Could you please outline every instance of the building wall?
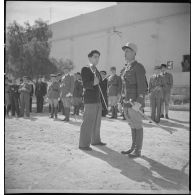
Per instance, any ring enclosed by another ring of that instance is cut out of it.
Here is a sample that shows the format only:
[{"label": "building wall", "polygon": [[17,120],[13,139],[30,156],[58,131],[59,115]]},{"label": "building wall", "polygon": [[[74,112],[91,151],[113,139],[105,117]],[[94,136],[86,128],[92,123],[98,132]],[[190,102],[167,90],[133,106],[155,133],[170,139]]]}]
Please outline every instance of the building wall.
[{"label": "building wall", "polygon": [[[99,64],[99,70],[103,69],[109,71],[110,66],[117,66],[117,73],[124,65],[124,54],[121,48],[121,46],[127,42],[132,42],[136,43],[138,47],[137,60],[145,66],[148,80],[152,74],[154,66],[169,61],[173,61],[174,64],[172,72],[174,77],[174,85],[189,85],[189,73],[182,73],[181,62],[184,54],[190,54],[190,15],[188,7],[179,5],[163,4],[163,6],[159,6],[159,4],[147,4],[147,6],[132,4],[125,6],[122,4],[77,17],[54,24],[50,27],[53,32],[51,55],[52,57],[61,58],[68,58],[72,59],[75,65],[74,72],[79,71],[88,63],[87,55],[91,49],[96,49],[101,52],[101,56]],[[116,26],[116,30],[121,32],[121,37],[112,31],[114,26]],[[142,12],[141,17],[136,11],[139,7]],[[129,12],[131,8],[133,12]]]}]

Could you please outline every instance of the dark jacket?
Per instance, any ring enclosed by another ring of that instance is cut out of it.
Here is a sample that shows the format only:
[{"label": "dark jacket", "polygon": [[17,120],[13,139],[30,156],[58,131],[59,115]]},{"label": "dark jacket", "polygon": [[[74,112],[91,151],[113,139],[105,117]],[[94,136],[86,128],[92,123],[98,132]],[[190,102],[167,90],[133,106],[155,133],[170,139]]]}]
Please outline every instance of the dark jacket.
[{"label": "dark jacket", "polygon": [[144,105],[144,97],[146,93],[147,89],[146,75],[145,77],[146,72],[144,66],[136,61],[134,61],[129,68],[128,67],[126,71],[123,70],[123,73],[122,73],[125,85],[125,100],[127,100],[131,99],[140,103],[143,105]]},{"label": "dark jacket", "polygon": [[46,85],[42,82],[37,82],[35,86],[35,96],[37,96],[41,97],[46,95]]},{"label": "dark jacket", "polygon": [[[101,93],[100,95],[99,86],[97,85],[93,86],[94,82],[94,74],[91,70],[90,67],[83,67],[81,71],[81,75],[83,83],[84,93],[84,104],[100,103],[101,102],[100,97]],[[96,72],[96,74],[98,77],[100,81],[100,85],[102,81],[101,75],[97,69],[98,68],[95,68]]]},{"label": "dark jacket", "polygon": [[11,95],[12,95],[19,98],[19,94],[18,89],[19,91],[19,85],[15,84],[11,84],[13,85],[10,85],[10,91]]}]

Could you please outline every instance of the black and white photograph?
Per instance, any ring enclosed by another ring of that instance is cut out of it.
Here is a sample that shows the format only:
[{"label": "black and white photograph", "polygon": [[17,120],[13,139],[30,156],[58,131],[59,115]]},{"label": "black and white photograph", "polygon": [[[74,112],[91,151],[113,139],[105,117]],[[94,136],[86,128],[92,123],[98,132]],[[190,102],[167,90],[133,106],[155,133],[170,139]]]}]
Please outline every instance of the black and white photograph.
[{"label": "black and white photograph", "polygon": [[191,2],[126,2],[74,1],[4,1],[4,76],[4,86],[4,129],[1,134],[4,140],[4,194],[39,193],[109,193],[132,194],[191,194],[191,21]]}]

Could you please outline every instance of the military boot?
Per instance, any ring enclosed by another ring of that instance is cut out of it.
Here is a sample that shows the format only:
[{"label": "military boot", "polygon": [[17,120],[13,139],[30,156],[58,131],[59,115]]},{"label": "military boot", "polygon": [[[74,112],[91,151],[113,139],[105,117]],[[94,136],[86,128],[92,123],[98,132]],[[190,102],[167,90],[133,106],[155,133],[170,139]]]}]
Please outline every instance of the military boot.
[{"label": "military boot", "polygon": [[139,129],[136,129],[135,133],[136,131],[136,145],[135,149],[133,153],[128,155],[130,158],[139,157],[141,156],[141,152],[143,143],[143,128]]},{"label": "military boot", "polygon": [[131,128],[133,129],[131,129],[132,135],[132,144],[130,149],[126,151],[123,151],[120,153],[125,154],[129,154],[133,152],[136,147],[136,129]]}]

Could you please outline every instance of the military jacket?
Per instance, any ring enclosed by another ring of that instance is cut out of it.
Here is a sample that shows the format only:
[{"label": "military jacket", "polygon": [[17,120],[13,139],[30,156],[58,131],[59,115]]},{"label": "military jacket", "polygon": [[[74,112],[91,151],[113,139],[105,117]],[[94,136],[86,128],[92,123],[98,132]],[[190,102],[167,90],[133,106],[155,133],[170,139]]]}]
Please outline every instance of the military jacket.
[{"label": "military jacket", "polygon": [[74,76],[69,74],[65,75],[62,77],[60,88],[61,90],[61,97],[67,97],[65,96],[69,93],[73,94],[74,88]]},{"label": "military jacket", "polygon": [[27,83],[23,83],[19,86],[19,90],[18,91],[22,93],[23,91],[23,93],[27,93],[30,94],[31,88],[29,84]]},{"label": "military jacket", "polygon": [[124,86],[125,99],[127,102],[130,98],[133,102],[134,101],[141,103],[143,107],[144,105],[144,97],[147,90],[147,85],[145,73],[146,75],[146,72],[144,66],[136,61],[133,62],[121,71],[121,76],[123,80]]},{"label": "military jacket", "polygon": [[165,85],[163,88],[163,91],[166,92],[170,92],[170,91],[173,86],[173,77],[171,73],[166,72],[163,74],[162,75]]},{"label": "military jacket", "polygon": [[48,88],[48,92],[47,95],[49,99],[58,99],[60,96],[60,86],[58,82],[54,82],[50,84]]},{"label": "military jacket", "polygon": [[161,93],[163,88],[165,85],[163,78],[161,75],[157,75],[155,74],[150,78],[149,87],[149,93],[153,92],[157,92]]},{"label": "military jacket", "polygon": [[118,96],[116,95],[121,94],[122,86],[122,82],[120,77],[115,74],[116,75],[111,75],[108,79],[108,96]]}]

